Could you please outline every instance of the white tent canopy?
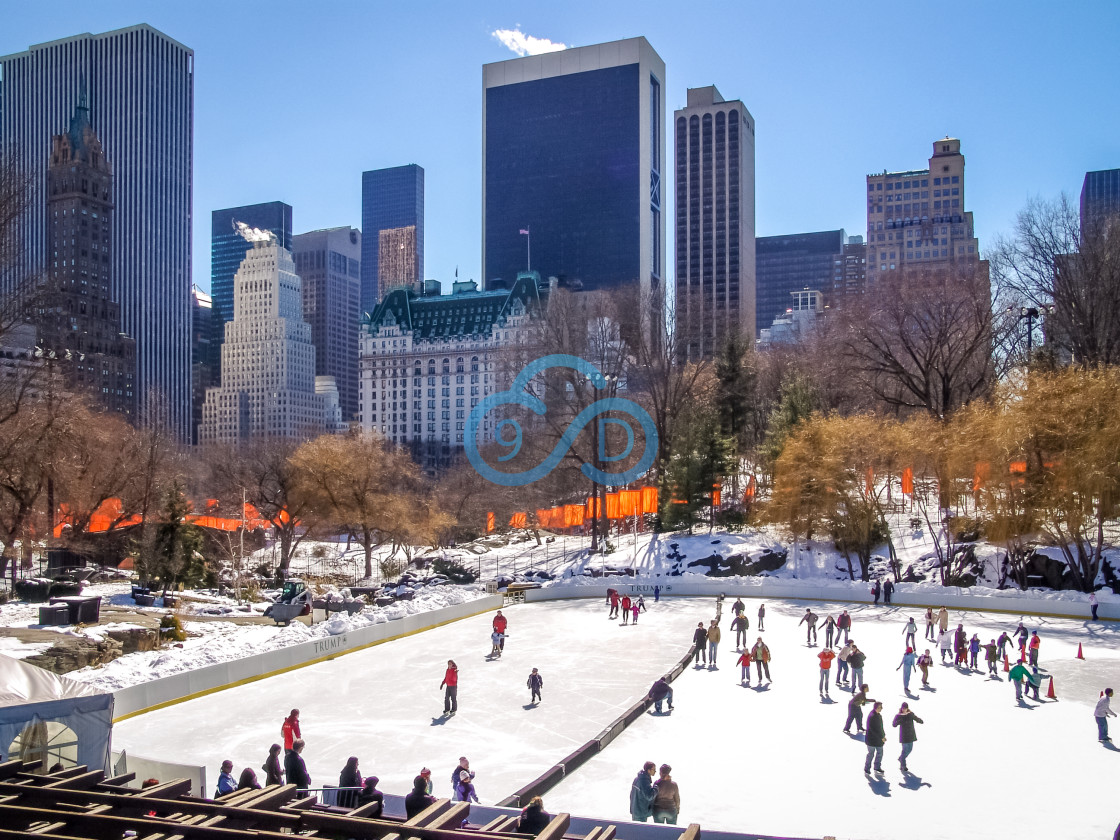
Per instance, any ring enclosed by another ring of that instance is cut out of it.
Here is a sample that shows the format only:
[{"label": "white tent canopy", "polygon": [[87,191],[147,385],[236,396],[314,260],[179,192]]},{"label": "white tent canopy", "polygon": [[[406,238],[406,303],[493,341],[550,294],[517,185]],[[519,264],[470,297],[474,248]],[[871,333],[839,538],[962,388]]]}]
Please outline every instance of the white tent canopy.
[{"label": "white tent canopy", "polygon": [[4,758],[21,758],[26,761],[45,760],[48,766],[60,761],[66,766],[86,765],[91,769],[107,769],[109,765],[113,704],[113,696],[0,653],[0,755]]}]

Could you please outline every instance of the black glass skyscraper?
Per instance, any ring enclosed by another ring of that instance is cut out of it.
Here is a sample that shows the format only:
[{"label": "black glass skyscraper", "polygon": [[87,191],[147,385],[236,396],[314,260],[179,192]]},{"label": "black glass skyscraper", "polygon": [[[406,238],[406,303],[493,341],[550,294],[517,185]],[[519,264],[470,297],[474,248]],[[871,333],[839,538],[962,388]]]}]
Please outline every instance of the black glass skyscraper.
[{"label": "black glass skyscraper", "polygon": [[1080,217],[1082,232],[1086,233],[1100,225],[1108,218],[1120,216],[1120,169],[1086,172],[1080,199]]},{"label": "black glass skyscraper", "polygon": [[665,65],[643,37],[488,64],[483,67],[484,106],[483,125],[483,265],[485,282],[510,281],[530,266],[543,274],[581,280],[585,289],[608,289],[630,284],[663,296],[664,220],[661,214]]},{"label": "black glass skyscraper", "polygon": [[422,281],[424,277],[424,168],[415,164],[362,172],[362,233],[360,306],[362,312],[372,312],[379,301],[379,232],[385,230],[415,226],[415,278]]}]

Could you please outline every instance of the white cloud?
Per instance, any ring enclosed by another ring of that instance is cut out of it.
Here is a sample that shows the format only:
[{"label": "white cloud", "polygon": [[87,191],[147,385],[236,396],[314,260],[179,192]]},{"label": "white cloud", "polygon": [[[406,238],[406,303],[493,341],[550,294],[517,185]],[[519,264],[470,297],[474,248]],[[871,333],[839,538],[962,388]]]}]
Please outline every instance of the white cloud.
[{"label": "white cloud", "polygon": [[513,52],[519,56],[536,55],[568,49],[567,45],[544,38],[540,38],[523,33],[518,27],[514,29],[499,29],[492,32],[492,36]]}]

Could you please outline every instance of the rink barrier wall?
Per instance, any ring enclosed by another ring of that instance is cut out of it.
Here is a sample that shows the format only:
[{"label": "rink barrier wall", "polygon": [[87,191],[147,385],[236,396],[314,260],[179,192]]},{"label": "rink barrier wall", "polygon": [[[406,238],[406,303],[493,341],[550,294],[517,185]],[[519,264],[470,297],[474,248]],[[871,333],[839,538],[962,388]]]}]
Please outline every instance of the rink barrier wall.
[{"label": "rink barrier wall", "polygon": [[503,607],[503,596],[491,595],[461,604],[411,615],[364,627],[334,636],[328,636],[230,661],[172,675],[115,691],[115,722],[209,694],[336,658],[380,644]]},{"label": "rink barrier wall", "polygon": [[[662,597],[716,597],[720,595],[765,598],[874,604],[867,582],[836,581],[834,585],[767,578],[711,578],[692,576],[696,579],[672,578],[667,583],[658,578],[629,578],[587,585],[557,584],[525,591],[526,602],[565,599],[604,598],[609,587],[622,594],[652,596],[654,586],[660,586]],[[1031,593],[1019,594],[1020,590],[1002,590],[1000,595],[971,595],[968,587],[940,587],[936,589],[908,589],[908,583],[895,584],[890,606],[909,607],[944,607],[951,608],[1090,620],[1091,613],[1087,600],[1066,601],[1035,596]],[[1102,601],[1097,611],[1100,619],[1120,620],[1120,602]]]}]

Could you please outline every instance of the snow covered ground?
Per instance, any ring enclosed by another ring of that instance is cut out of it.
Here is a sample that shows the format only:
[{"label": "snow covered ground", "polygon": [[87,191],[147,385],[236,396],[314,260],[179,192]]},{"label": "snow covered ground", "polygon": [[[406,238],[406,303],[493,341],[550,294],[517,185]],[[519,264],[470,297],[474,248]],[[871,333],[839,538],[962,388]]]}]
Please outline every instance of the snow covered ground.
[{"label": "snow covered ground", "polygon": [[[847,696],[833,688],[832,703],[822,703],[816,691],[819,648],[808,648],[798,621],[808,602],[767,601],[766,641],[773,651],[772,682],[765,691],[740,687],[727,604],[718,670],[688,670],[674,683],[676,709],[671,716],[646,716],[614,741],[607,749],[544,797],[548,810],[626,819],[629,784],[645,759],[672,764],[682,795],[681,823],[699,822],[706,828],[813,837],[893,838],[1036,838],[1109,836],[1118,818],[1111,796],[1118,751],[1099,745],[1091,709],[1105,685],[1120,686],[1120,626],[1044,617],[1025,621],[1043,637],[1041,664],[1055,682],[1058,701],[1017,704],[1009,683],[935,664],[928,692],[914,676],[909,701],[922,720],[908,778],[898,772],[898,742],[889,720],[906,698],[898,672],[905,618],[918,610],[852,605],[853,637],[870,656],[864,673],[873,697],[884,701],[889,741],[884,757],[885,779],[868,781],[862,774],[865,744],[842,733]],[[114,727],[114,748],[145,756],[206,765],[212,780],[222,759],[259,768],[289,708],[301,708],[308,767],[315,784],[335,783],[347,756],[358,755],[364,774],[376,773],[384,790],[403,794],[421,765],[432,767],[438,795],[450,794],[450,773],[460,755],[469,756],[482,802],[494,804],[599,732],[648,690],[649,684],[683,654],[696,622],[714,617],[714,599],[676,598],[653,604],[635,628],[608,621],[601,600],[547,602],[511,607],[506,656],[487,662],[489,615],[479,616],[124,721]],[[1016,625],[1018,616],[951,611],[951,620],[987,640]],[[448,657],[460,664],[460,713],[444,720],[439,684]],[[529,708],[525,679],[538,666],[544,678],[544,703]],[[758,601],[747,600],[753,642]],[[840,612],[837,604],[811,604],[822,615]],[[1075,659],[1078,641],[1084,645],[1086,661]]]}]

